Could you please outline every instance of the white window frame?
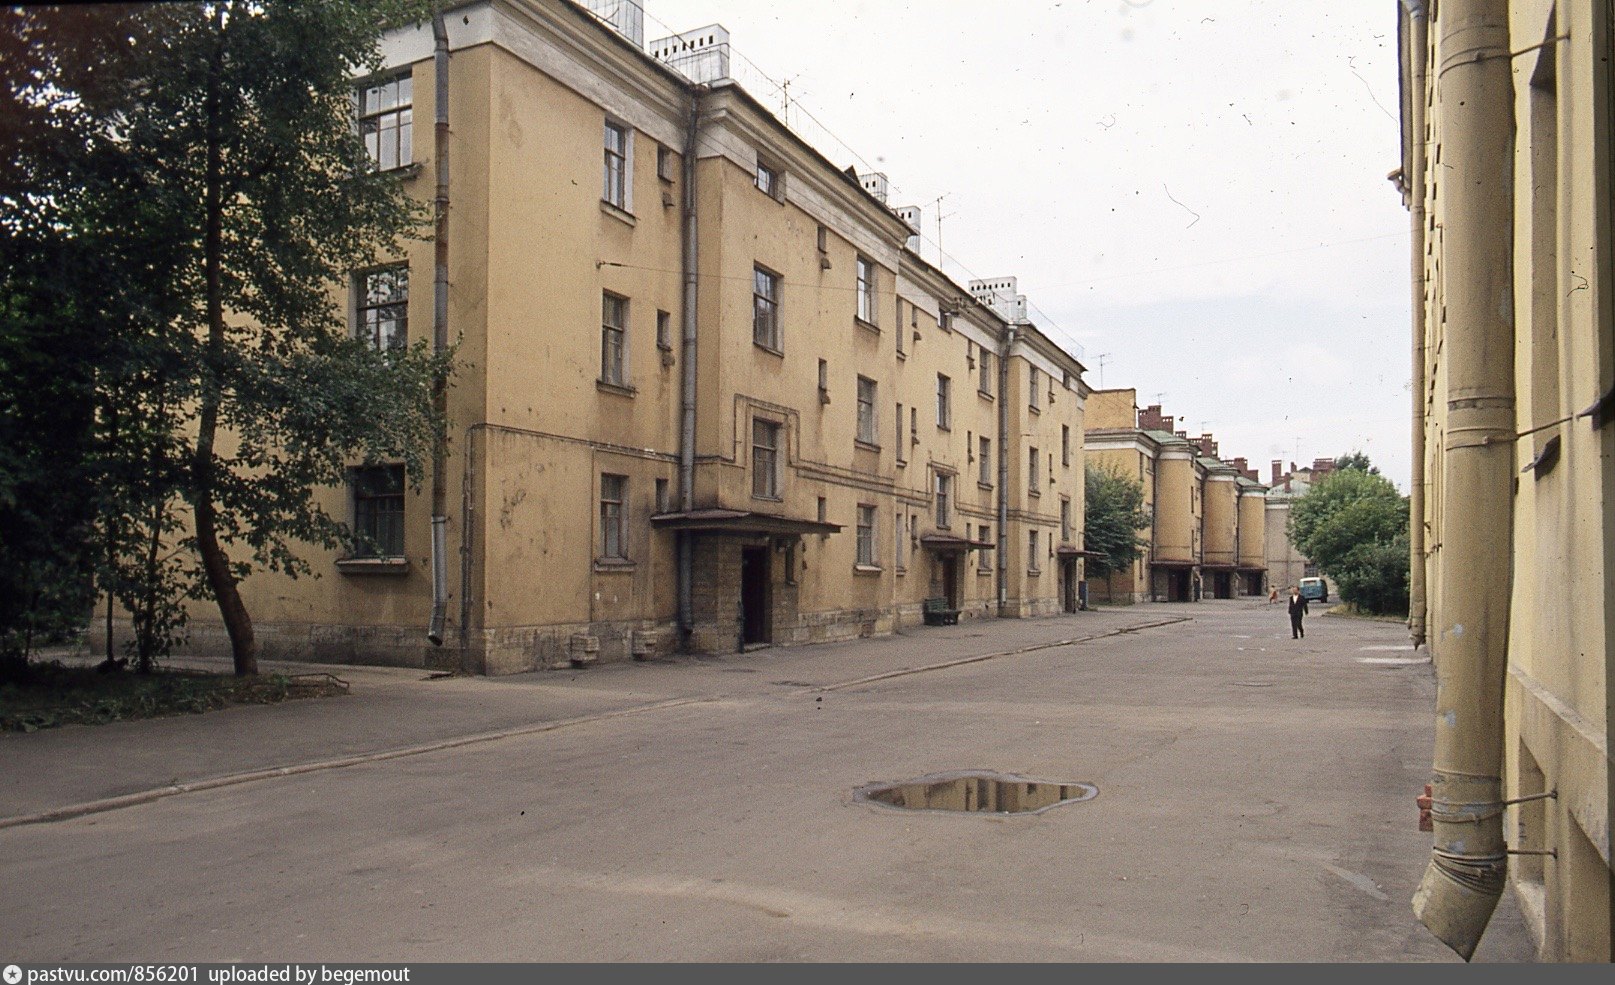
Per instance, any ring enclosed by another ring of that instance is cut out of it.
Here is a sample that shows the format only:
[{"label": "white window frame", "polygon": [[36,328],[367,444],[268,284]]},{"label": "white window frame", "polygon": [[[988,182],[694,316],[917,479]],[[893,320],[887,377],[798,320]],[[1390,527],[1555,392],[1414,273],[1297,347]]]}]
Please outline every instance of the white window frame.
[{"label": "white window frame", "polygon": [[870,504],[859,504],[857,508],[856,547],[856,564],[861,567],[877,567],[877,529],[878,517],[876,507]]},{"label": "white window frame", "polygon": [[[634,127],[608,116],[603,121],[602,145],[603,159],[601,200],[607,204],[629,214],[633,213],[633,169]],[[613,133],[621,137],[622,147],[620,153],[613,147],[611,139]],[[617,171],[612,170],[615,162]]]},{"label": "white window frame", "polygon": [[936,472],[934,481],[935,497],[936,525],[939,529],[951,529],[953,485],[953,474],[942,472]]},{"label": "white window frame", "polygon": [[[358,87],[356,102],[358,128],[373,170],[384,172],[408,167],[413,164],[413,78],[410,69],[384,78],[374,80]],[[394,160],[387,164],[386,143],[391,145]]]},{"label": "white window frame", "polygon": [[608,560],[627,560],[627,534],[628,476],[601,472],[600,482],[599,508],[601,547],[600,558]]},{"label": "white window frame", "polygon": [[877,405],[878,397],[878,383],[873,379],[860,375],[857,379],[857,441],[877,447],[879,442]]},{"label": "white window frame", "polygon": [[874,261],[860,254],[855,259],[857,311],[856,316],[860,322],[873,326],[878,325],[877,296],[877,268]]},{"label": "white window frame", "polygon": [[[776,500],[781,499],[779,458],[781,441],[785,427],[779,422],[760,417],[752,417],[752,497],[763,499]],[[767,434],[771,443],[762,442],[759,436]]]},{"label": "white window frame", "polygon": [[755,345],[776,352],[783,352],[782,328],[780,316],[782,276],[754,262],[753,293],[753,340]]},{"label": "white window frame", "polygon": [[[602,293],[601,332],[601,358],[600,381],[613,386],[626,386],[629,312],[629,299],[608,291]],[[613,312],[617,320],[613,322]]]},{"label": "white window frame", "polygon": [[[406,262],[378,267],[355,274],[354,287],[355,309],[355,336],[367,341],[378,350],[388,350],[408,347],[409,267]],[[402,273],[402,277],[393,282],[401,291],[385,297],[376,296],[372,278]]]},{"label": "white window frame", "polygon": [[951,378],[944,374],[938,373],[937,378],[937,428],[944,430],[951,430]]}]

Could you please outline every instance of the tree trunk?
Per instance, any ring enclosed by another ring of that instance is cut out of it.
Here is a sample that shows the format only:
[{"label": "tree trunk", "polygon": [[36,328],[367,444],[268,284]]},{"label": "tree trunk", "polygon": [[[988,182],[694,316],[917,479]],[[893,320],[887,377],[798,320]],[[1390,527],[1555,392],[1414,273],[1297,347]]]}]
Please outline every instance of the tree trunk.
[{"label": "tree trunk", "polygon": [[236,580],[217,535],[214,489],[215,470],[214,451],[222,390],[219,377],[222,370],[225,340],[222,274],[222,121],[221,76],[224,44],[224,14],[222,6],[214,10],[216,46],[209,68],[205,108],[206,122],[205,235],[204,247],[208,333],[199,408],[199,429],[193,464],[192,506],[194,511],[196,544],[209,585],[217,601],[231,643],[235,674],[239,676],[257,675],[257,646],[249,614],[241,598]]}]

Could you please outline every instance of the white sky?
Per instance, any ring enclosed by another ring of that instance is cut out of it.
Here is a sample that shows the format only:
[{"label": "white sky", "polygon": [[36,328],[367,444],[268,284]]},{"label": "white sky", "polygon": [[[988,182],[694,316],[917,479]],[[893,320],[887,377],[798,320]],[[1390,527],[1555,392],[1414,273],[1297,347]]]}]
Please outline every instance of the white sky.
[{"label": "white sky", "polygon": [[1141,405],[1159,402],[1191,433],[1214,432],[1224,457],[1246,456],[1266,480],[1271,458],[1302,462],[1361,448],[1405,493],[1409,474],[1409,219],[1386,175],[1398,162],[1395,5],[1389,0],[806,0],[645,0],[646,41],[716,22],[732,31],[732,75],[768,106],[782,105],[776,82],[790,80],[790,122],[835,164],[885,171],[893,187],[890,204],[924,206],[924,256],[937,262],[939,210],[944,269],[962,283],[972,277],[1018,276],[1037,324],[1057,340],[1079,343],[1090,386],[1136,387]]}]

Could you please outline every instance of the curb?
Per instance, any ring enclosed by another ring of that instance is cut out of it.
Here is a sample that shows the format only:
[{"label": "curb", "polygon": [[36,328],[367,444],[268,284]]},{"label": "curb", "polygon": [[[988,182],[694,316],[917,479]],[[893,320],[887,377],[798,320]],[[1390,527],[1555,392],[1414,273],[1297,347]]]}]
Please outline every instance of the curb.
[{"label": "curb", "polygon": [[241,772],[193,782],[180,783],[124,795],[85,802],[28,814],[0,818],[0,830],[34,824],[43,824],[128,808],[183,794],[206,791],[271,779],[350,767],[527,735],[538,734],[575,726],[717,700],[718,695],[675,699],[538,724],[451,738],[429,743],[322,761]]},{"label": "curb", "polygon": [[1034,644],[1010,650],[971,656],[943,662],[872,675],[854,680],[819,686],[809,689],[809,693],[824,693],[885,680],[945,669],[1021,654],[1076,644],[1144,630],[1191,620],[1193,616],[1179,616],[1142,624],[1119,628],[1087,636],[1051,642]]}]

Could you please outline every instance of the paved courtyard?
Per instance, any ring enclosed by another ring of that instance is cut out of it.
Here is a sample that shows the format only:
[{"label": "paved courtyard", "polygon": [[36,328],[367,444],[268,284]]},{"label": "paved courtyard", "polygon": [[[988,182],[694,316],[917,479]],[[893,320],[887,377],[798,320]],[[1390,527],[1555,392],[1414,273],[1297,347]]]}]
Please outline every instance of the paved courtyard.
[{"label": "paved courtyard", "polygon": [[[423,671],[329,667],[353,683],[351,696],[168,719],[0,737],[0,959],[7,961],[850,961],[1457,961],[1412,919],[1409,902],[1429,851],[1412,802],[1429,772],[1434,679],[1397,624],[1315,615],[1305,641],[1291,641],[1282,606],[1238,601],[1109,609],[1037,620],[977,622],[849,643],[488,679],[428,679]],[[855,787],[957,769],[985,769],[1098,786],[1097,798],[1030,816],[919,813],[854,802]],[[1507,896],[1476,960],[1528,960],[1530,943]]]}]

